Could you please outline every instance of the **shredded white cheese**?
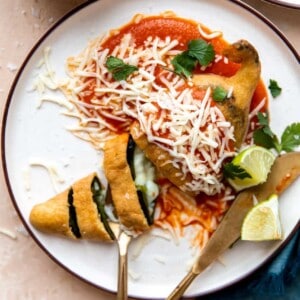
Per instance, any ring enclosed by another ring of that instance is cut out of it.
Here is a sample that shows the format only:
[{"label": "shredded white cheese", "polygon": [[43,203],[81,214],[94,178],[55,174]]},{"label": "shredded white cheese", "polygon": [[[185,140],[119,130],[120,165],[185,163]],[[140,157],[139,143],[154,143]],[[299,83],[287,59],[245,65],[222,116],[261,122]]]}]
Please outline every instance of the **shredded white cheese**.
[{"label": "shredded white cheese", "polygon": [[138,258],[147,244],[149,244],[150,241],[152,237],[148,234],[145,234],[141,235],[136,239],[134,244],[132,245],[131,246],[132,249],[131,254],[131,260],[134,260]]},{"label": "shredded white cheese", "polygon": [[4,228],[0,228],[0,234],[2,234],[11,238],[11,239],[15,239],[13,240],[17,239],[17,237],[15,233],[9,230]]},{"label": "shredded white cheese", "polygon": [[166,257],[165,257],[161,255],[154,255],[154,260],[160,263],[161,264],[166,264]]},{"label": "shredded white cheese", "polygon": [[255,116],[257,116],[258,112],[264,107],[266,100],[266,98],[263,98],[255,108],[250,112],[248,117],[249,121]]},{"label": "shredded white cheese", "polygon": [[59,192],[58,184],[61,184],[65,182],[64,178],[60,175],[56,166],[55,165],[55,164],[45,161],[41,159],[31,159],[29,164],[33,167],[41,167],[46,169],[49,175],[55,191],[58,192]]},{"label": "shredded white cheese", "polygon": [[128,274],[132,280],[136,281],[140,279],[142,276],[142,274],[134,271],[132,268],[128,268]]},{"label": "shredded white cheese", "polygon": [[40,98],[39,97],[39,102],[37,106],[37,108],[41,108],[43,102],[50,102],[55,103],[68,109],[68,110],[72,110],[74,106],[73,105],[73,104],[68,101],[64,98],[53,96],[48,95]]},{"label": "shredded white cheese", "polygon": [[[171,61],[178,51],[176,47],[179,42],[168,37],[163,40],[157,37],[149,37],[142,46],[136,47],[135,42],[130,34],[126,34],[118,45],[111,52],[101,46],[102,39],[92,41],[84,51],[76,57],[68,58],[68,66],[69,80],[60,85],[70,104],[76,108],[76,112],[68,112],[67,115],[78,119],[78,125],[68,129],[81,139],[91,142],[96,149],[101,149],[106,141],[114,136],[120,130],[128,132],[133,119],[139,122],[142,130],[147,136],[149,142],[154,143],[171,154],[173,159],[169,163],[179,170],[178,175],[184,178],[189,174],[193,179],[181,188],[187,191],[198,192],[202,191],[209,195],[219,193],[223,189],[221,168],[223,160],[236,154],[231,150],[230,143],[234,140],[233,127],[225,119],[221,111],[212,104],[211,89],[207,89],[202,97],[195,96],[195,87],[189,85],[179,76],[168,70],[173,68]],[[139,70],[132,74],[125,80],[119,82],[113,80],[105,65],[107,59],[109,55],[115,56],[130,64],[137,66]],[[54,73],[50,66],[48,57],[50,49],[46,48],[44,55],[44,60],[47,70],[47,78],[53,82],[53,88],[57,83],[54,77]],[[199,24],[199,31],[204,38],[211,39],[220,36],[222,32],[205,33]],[[41,101],[54,101],[69,108],[65,103],[52,98],[45,98]],[[215,59],[226,61],[226,57],[221,56]],[[233,93],[231,88],[228,92],[228,98]],[[44,84],[51,86],[48,81],[44,79]],[[89,98],[88,103],[83,100]]]},{"label": "shredded white cheese", "polygon": [[28,168],[25,169],[24,168],[22,172],[24,185],[26,191],[30,191],[31,189],[30,174],[30,172]]},{"label": "shredded white cheese", "polygon": [[215,31],[210,33],[206,33],[203,29],[201,25],[199,23],[198,28],[199,32],[203,38],[207,39],[208,40],[209,40],[222,36],[222,32],[220,31]]},{"label": "shredded white cheese", "polygon": [[18,66],[16,64],[12,63],[7,63],[7,65],[6,65],[8,70],[11,72],[14,72],[18,70]]}]

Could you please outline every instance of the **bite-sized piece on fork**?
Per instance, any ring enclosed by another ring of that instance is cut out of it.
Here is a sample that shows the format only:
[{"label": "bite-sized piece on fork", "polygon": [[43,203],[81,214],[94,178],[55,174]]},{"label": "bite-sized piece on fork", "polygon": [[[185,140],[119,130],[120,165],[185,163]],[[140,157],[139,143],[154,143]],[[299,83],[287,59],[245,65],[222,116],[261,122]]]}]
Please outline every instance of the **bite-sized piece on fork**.
[{"label": "bite-sized piece on fork", "polygon": [[104,169],[110,189],[113,204],[117,215],[121,224],[121,230],[117,239],[119,248],[119,260],[118,287],[117,300],[123,300],[127,299],[127,257],[128,245],[132,237],[142,233],[148,230],[153,222],[155,201],[159,192],[158,185],[154,182],[155,176],[155,169],[151,162],[147,160],[142,150],[138,148],[129,134],[124,133],[106,142],[104,149]]},{"label": "bite-sized piece on fork", "polygon": [[[158,195],[158,186],[153,182],[155,174],[151,173],[149,178],[149,171],[155,168],[144,158],[144,153],[138,149],[129,134],[123,133],[108,141],[104,147],[104,159],[103,164],[104,170],[111,192],[113,203],[121,224],[130,231],[138,233],[148,230],[153,221],[153,215],[155,200]],[[138,163],[134,163],[134,159],[139,159]],[[144,172],[148,174],[140,174]]]},{"label": "bite-sized piece on fork", "polygon": [[148,229],[148,225],[140,205],[136,189],[127,160],[127,148],[129,135],[125,133],[117,136],[117,137],[110,140],[104,145],[104,160],[103,164],[106,177],[110,186],[114,206],[121,223],[128,229],[139,231],[144,231]]},{"label": "bite-sized piece on fork", "polygon": [[212,74],[201,74],[195,75],[191,78],[195,85],[205,88],[210,87],[214,88],[218,86],[228,91],[232,89],[232,94],[230,98],[216,104],[220,109],[227,120],[234,126],[235,144],[236,149],[240,147],[245,137],[248,127],[248,123],[249,111],[252,98],[260,78],[261,70],[261,66],[258,54],[255,48],[246,40],[241,40],[234,43],[224,50],[223,55],[227,57],[229,60],[240,64],[240,67],[234,76],[228,77]]},{"label": "bite-sized piece on fork", "polygon": [[[113,203],[120,222],[124,227],[133,233],[140,233],[146,231],[152,223],[153,212],[154,208],[155,200],[158,194],[158,186],[153,183],[153,175],[151,180],[147,179],[145,174],[138,174],[143,167],[144,159],[139,157],[140,161],[136,169],[134,166],[135,152],[135,145],[129,134],[123,133],[108,141],[106,143],[104,147],[104,171],[110,187]],[[148,180],[137,183],[135,179],[140,175]],[[140,155],[144,156],[143,152],[140,150]]]}]

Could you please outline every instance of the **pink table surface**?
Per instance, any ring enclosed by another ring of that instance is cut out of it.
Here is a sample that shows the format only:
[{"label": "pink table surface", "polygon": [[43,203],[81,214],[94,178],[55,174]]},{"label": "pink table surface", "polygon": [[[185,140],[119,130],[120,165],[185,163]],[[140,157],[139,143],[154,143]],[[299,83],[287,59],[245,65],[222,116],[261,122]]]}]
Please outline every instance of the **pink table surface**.
[{"label": "pink table surface", "polygon": [[[14,239],[0,232],[0,299],[7,300],[27,299],[34,300],[49,299],[53,300],[70,299],[74,300],[85,299],[93,300],[114,299],[115,296],[84,283],[57,265],[37,246],[31,237],[27,234],[16,213],[9,197],[3,176],[1,171],[0,180],[1,199],[0,204],[0,228],[7,230],[13,234]],[[18,68],[31,48],[42,34],[57,20],[74,7],[86,1],[76,0],[0,0],[0,100],[0,108],[2,112],[8,93],[9,89]],[[300,52],[300,10],[290,9],[272,5],[264,1],[252,0],[245,1],[261,12],[277,25],[288,38],[295,48]]]}]

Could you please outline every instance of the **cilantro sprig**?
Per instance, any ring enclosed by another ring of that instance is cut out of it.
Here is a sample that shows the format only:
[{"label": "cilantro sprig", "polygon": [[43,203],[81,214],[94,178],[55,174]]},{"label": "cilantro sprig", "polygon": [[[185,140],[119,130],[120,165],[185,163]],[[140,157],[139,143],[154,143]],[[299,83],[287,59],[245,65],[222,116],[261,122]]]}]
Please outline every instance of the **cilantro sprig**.
[{"label": "cilantro sprig", "polygon": [[282,134],[280,139],[273,133],[269,125],[269,119],[268,114],[259,112],[258,115],[258,120],[261,127],[254,131],[253,137],[255,144],[262,146],[268,149],[275,149],[279,155],[282,151],[289,152],[294,151],[296,147],[300,146],[300,123],[293,123],[285,128],[284,132]]},{"label": "cilantro sprig", "polygon": [[182,75],[188,78],[189,77],[191,76],[193,70],[195,69],[197,62],[194,58],[189,56],[187,51],[185,51],[180,54],[177,55],[173,58],[171,62],[174,68],[175,73],[179,74],[177,75]]},{"label": "cilantro sprig", "polygon": [[191,40],[188,44],[188,54],[189,56],[194,58],[199,62],[201,66],[206,66],[210,64],[213,60],[215,55],[215,52],[213,46],[205,41],[206,40],[199,39],[195,39],[197,40]]},{"label": "cilantro sprig", "polygon": [[226,163],[223,168],[223,174],[227,179],[231,179],[240,178],[238,179],[252,178],[252,177],[245,169],[240,166],[236,165],[231,162],[230,163]]},{"label": "cilantro sprig", "polygon": [[123,60],[113,56],[109,56],[106,61],[105,67],[106,66],[108,70],[108,71],[112,73],[113,78],[117,81],[126,80],[129,75],[138,70],[139,69],[135,66],[124,63],[124,61]]},{"label": "cilantro sprig", "polygon": [[213,60],[215,56],[215,52],[213,46],[204,40],[199,39],[189,41],[187,50],[177,55],[173,58],[171,62],[174,68],[175,73],[187,77],[191,76],[192,72],[196,67],[198,63],[202,66],[206,66],[210,64]]},{"label": "cilantro sprig", "polygon": [[282,90],[280,86],[278,85],[277,81],[276,81],[272,79],[269,80],[269,85],[268,87],[270,91],[272,96],[274,97],[272,98],[275,98],[280,95]]}]

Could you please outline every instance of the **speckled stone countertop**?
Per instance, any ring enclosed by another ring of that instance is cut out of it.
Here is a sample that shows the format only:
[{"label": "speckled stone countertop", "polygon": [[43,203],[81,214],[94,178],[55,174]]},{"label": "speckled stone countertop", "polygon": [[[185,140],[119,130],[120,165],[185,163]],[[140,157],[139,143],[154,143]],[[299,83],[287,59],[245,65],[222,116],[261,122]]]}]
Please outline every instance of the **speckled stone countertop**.
[{"label": "speckled stone countertop", "polygon": [[[114,295],[97,289],[79,280],[54,263],[35,243],[31,237],[27,234],[16,213],[9,197],[3,176],[1,171],[0,180],[1,199],[0,204],[0,227],[3,232],[0,233],[0,300],[13,300],[17,299],[28,300],[35,300],[47,299],[51,300],[70,299],[74,300],[85,299],[93,300],[114,299]],[[56,0],[0,0],[0,26],[1,30],[0,39],[0,107],[2,112],[13,79],[18,69],[28,52],[38,39],[51,25],[68,11],[78,5],[84,2],[80,0],[66,0],[60,1]],[[300,52],[300,10],[286,8],[270,4],[264,1],[254,0],[245,1],[269,18],[287,37],[298,52]],[[6,229],[12,237],[5,233]]]}]

